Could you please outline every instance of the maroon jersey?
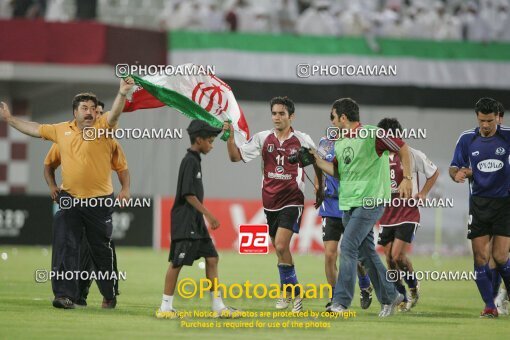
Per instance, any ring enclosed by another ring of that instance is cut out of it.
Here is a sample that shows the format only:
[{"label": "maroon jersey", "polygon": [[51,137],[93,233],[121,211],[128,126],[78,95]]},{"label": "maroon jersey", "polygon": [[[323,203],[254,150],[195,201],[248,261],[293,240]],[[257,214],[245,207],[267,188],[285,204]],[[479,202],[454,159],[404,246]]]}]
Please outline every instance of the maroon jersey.
[{"label": "maroon jersey", "polygon": [[243,161],[248,162],[261,155],[262,159],[263,176],[262,195],[263,205],[264,209],[273,211],[280,210],[289,206],[304,206],[304,195],[305,177],[303,169],[297,164],[292,164],[288,161],[288,157],[297,152],[301,146],[310,148],[315,146],[310,136],[301,132],[291,129],[291,133],[287,139],[283,141],[279,141],[274,130],[268,130],[260,132],[256,134],[239,148]]},{"label": "maroon jersey", "polygon": [[[412,223],[419,224],[420,220],[420,215],[419,208],[414,204],[410,204],[406,206],[403,200],[397,205],[395,200],[399,200],[399,193],[398,188],[403,178],[403,168],[399,156],[395,153],[391,153],[389,158],[390,162],[390,174],[392,198],[392,204],[386,207],[383,215],[379,221],[381,227],[390,227],[400,225],[406,223]],[[419,189],[418,176],[420,172],[428,178],[432,177],[438,168],[420,151],[409,147],[411,163],[411,171],[413,178],[413,186],[412,195],[417,194]]]}]

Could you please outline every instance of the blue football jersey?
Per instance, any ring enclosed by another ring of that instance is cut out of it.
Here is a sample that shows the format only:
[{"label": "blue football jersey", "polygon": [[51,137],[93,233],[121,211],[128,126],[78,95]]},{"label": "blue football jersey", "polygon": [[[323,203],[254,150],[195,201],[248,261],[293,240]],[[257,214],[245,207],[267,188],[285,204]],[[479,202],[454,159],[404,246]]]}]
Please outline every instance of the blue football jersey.
[{"label": "blue football jersey", "polygon": [[490,137],[483,137],[480,133],[478,128],[465,131],[460,136],[457,142],[451,166],[459,168],[468,167],[472,169],[473,175],[470,181],[470,193],[474,196],[494,198],[510,197],[510,127],[498,126],[495,135]]},{"label": "blue football jersey", "polygon": [[[319,215],[323,217],[332,217],[341,218],[343,215],[342,211],[339,208],[338,197],[339,181],[334,177],[326,174],[325,181],[324,195],[325,197],[323,202],[320,207],[319,211]],[[335,156],[334,149],[335,141],[330,140],[324,137],[319,141],[318,152],[324,159],[329,162],[333,162]]]}]

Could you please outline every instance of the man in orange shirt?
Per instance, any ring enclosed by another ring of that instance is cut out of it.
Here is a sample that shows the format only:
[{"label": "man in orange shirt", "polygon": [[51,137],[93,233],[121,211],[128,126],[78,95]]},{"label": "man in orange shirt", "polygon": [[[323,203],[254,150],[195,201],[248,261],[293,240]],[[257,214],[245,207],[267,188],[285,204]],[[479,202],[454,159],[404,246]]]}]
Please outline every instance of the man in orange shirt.
[{"label": "man in orange shirt", "polygon": [[[54,236],[53,247],[56,251],[63,251],[63,258],[60,267],[51,269],[61,275],[54,275],[52,281],[55,298],[53,302],[54,307],[67,309],[75,307],[74,303],[79,297],[78,278],[75,274],[69,278],[67,274],[79,271],[79,254],[84,229],[90,245],[92,258],[102,278],[97,280],[103,299],[103,308],[114,308],[117,302],[115,292],[116,277],[113,272],[114,262],[114,250],[111,246],[112,225],[111,220],[112,207],[104,204],[93,206],[87,203],[93,200],[106,203],[105,199],[113,199],[113,187],[111,181],[111,161],[115,146],[115,140],[104,135],[95,139],[85,138],[87,130],[96,129],[115,129],[124,105],[127,93],[134,85],[133,78],[121,79],[119,91],[114,101],[111,111],[99,117],[96,110],[97,100],[95,95],[88,93],[78,94],[73,100],[73,110],[74,120],[55,124],[41,124],[20,119],[12,115],[7,105],[2,102],[0,108],[0,116],[12,127],[29,136],[50,140],[59,145],[62,165],[62,182],[59,201],[62,214],[60,233]],[[74,207],[78,198],[80,204]],[[67,275],[62,279],[62,272]]]},{"label": "man in orange shirt", "polygon": [[[117,199],[129,199],[130,195],[130,176],[126,158],[121,146],[118,142],[116,145],[111,161],[111,169],[117,172],[118,179],[122,187]],[[50,190],[50,196],[56,203],[61,189],[56,185],[55,172],[61,163],[61,155],[57,144],[53,144],[48,152],[44,162],[44,176]],[[84,271],[92,272],[97,269],[91,255],[89,243],[85,234],[81,243],[80,260],[80,269]],[[79,297],[74,304],[84,307],[88,306],[86,301],[93,279],[88,279],[84,280],[79,279]],[[53,232],[57,236],[59,232],[58,227],[64,225],[60,221],[64,211],[60,210],[54,215]],[[59,261],[63,261],[60,253],[55,249],[52,255],[52,268],[59,267]],[[114,272],[118,273],[116,254],[114,241],[112,240],[110,245],[114,253]],[[96,110],[99,115],[103,115],[104,103],[99,100]],[[115,296],[119,295],[118,284],[116,280],[115,291]]]}]

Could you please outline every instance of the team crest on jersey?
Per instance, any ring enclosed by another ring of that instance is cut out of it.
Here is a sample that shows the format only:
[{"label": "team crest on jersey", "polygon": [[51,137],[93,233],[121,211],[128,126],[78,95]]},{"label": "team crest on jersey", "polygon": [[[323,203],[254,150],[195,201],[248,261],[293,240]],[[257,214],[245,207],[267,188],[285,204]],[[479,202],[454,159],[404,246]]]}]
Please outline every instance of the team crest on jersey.
[{"label": "team crest on jersey", "polygon": [[472,151],[472,156],[478,156],[479,155],[479,151],[474,151],[473,153]]},{"label": "team crest on jersey", "polygon": [[351,163],[354,157],[354,150],[350,147],[348,147],[344,149],[342,153],[342,159],[344,163],[345,164],[347,165]]},{"label": "team crest on jersey", "polygon": [[498,147],[496,150],[495,154],[498,155],[503,155],[507,152],[506,151],[503,147]]},{"label": "team crest on jersey", "polygon": [[271,153],[274,151],[274,144],[268,144],[267,150],[270,154]]}]

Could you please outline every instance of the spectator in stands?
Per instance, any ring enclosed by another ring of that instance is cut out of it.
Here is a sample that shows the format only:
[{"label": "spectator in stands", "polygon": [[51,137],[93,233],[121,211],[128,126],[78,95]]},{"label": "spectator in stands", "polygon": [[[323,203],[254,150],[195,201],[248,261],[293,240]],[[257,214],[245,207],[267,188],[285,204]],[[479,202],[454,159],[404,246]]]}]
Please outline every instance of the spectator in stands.
[{"label": "spectator in stands", "polygon": [[478,5],[474,1],[470,1],[465,7],[466,9],[464,13],[461,18],[461,20],[463,27],[463,32],[464,39],[472,41],[489,41],[489,27],[486,21],[480,16],[479,9]]},{"label": "spectator in stands", "polygon": [[438,1],[435,6],[437,16],[435,26],[434,39],[439,40],[462,40],[462,28],[460,20],[456,17],[446,12],[446,9],[444,4]]},{"label": "spectator in stands", "polygon": [[510,42],[510,19],[509,8],[507,5],[506,7],[502,6],[506,9],[505,10],[506,15],[504,20],[502,20],[501,29],[499,33],[497,39],[506,42]]},{"label": "spectator in stands", "polygon": [[301,35],[331,36],[336,36],[340,35],[340,27],[337,21],[330,12],[331,3],[327,0],[315,0],[310,8],[304,11],[299,18],[296,25],[296,32]]},{"label": "spectator in stands", "polygon": [[249,16],[247,12],[248,12],[249,3],[245,0],[229,0],[225,5],[226,12],[225,17],[225,22],[226,20],[228,30],[234,32],[243,30],[242,26],[246,24],[246,21],[250,20]]},{"label": "spectator in stands", "polygon": [[199,0],[193,0],[191,1],[178,1],[174,3],[167,3],[161,15],[161,27],[166,30],[178,30],[201,31],[209,31],[212,24],[209,20],[213,19],[209,17],[210,11],[207,3]]},{"label": "spectator in stands", "polygon": [[416,7],[410,6],[406,10],[402,20],[402,31],[406,33],[403,38],[413,39],[417,39],[421,37],[423,33],[422,26],[417,23],[416,18],[418,11]]},{"label": "spectator in stands", "polygon": [[400,29],[401,21],[400,6],[396,4],[393,4],[388,6],[375,17],[376,31],[376,35],[396,37],[401,37]]},{"label": "spectator in stands", "polygon": [[434,25],[436,21],[436,13],[423,4],[419,2],[416,7],[417,9],[416,19],[415,21],[421,31],[421,35],[417,38],[428,39],[432,39],[435,29]]},{"label": "spectator in stands", "polygon": [[298,5],[298,0],[282,0],[278,7],[276,14],[277,25],[281,33],[295,33],[295,25],[299,16]]},{"label": "spectator in stands", "polygon": [[225,31],[226,27],[226,23],[224,20],[224,15],[217,1],[215,0],[204,0],[201,12],[203,18],[208,20],[204,20],[204,27],[205,31],[214,32],[218,32]]},{"label": "spectator in stands", "polygon": [[370,11],[363,11],[362,7],[358,3],[354,3],[345,7],[340,7],[338,12],[336,16],[338,21],[340,24],[342,34],[346,36],[360,36],[364,34],[371,29],[370,15]]},{"label": "spectator in stands", "polygon": [[262,32],[274,33],[278,31],[272,24],[270,15],[266,7],[259,6],[253,7],[248,7],[245,12],[245,16],[246,20],[241,20],[239,28],[239,32],[245,32],[264,33]]},{"label": "spectator in stands", "polygon": [[489,41],[499,40],[503,33],[503,25],[508,15],[508,0],[488,0],[484,1],[480,7],[480,16],[487,25],[488,33],[487,33]]}]

